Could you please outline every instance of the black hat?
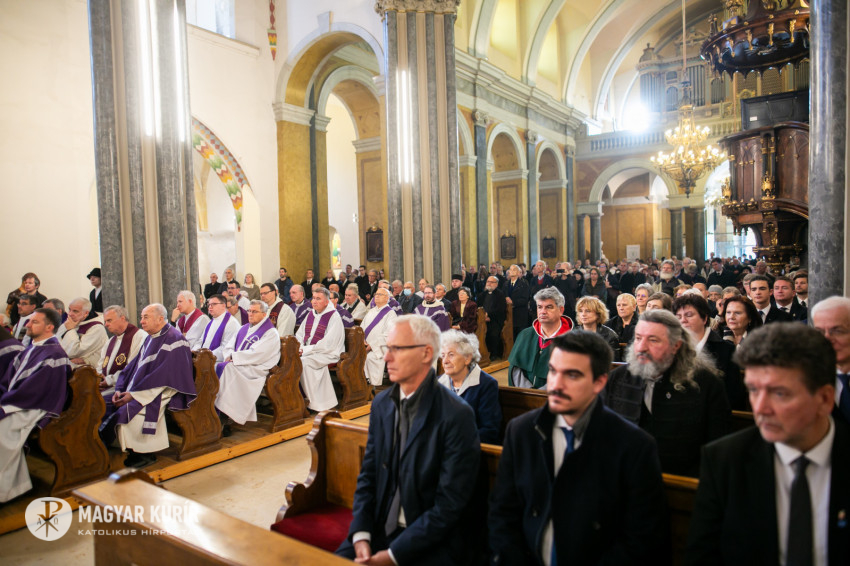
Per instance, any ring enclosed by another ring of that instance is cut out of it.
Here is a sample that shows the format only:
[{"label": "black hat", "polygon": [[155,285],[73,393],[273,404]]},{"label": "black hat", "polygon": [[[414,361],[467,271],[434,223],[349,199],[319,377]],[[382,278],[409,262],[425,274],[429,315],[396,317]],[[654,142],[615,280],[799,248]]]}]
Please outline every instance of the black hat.
[{"label": "black hat", "polygon": [[94,267],[86,277],[88,279],[92,277],[93,276],[100,278],[101,276],[101,269],[98,267]]},{"label": "black hat", "polygon": [[453,274],[452,276],[452,280],[455,280],[464,281],[464,276],[459,274]]}]

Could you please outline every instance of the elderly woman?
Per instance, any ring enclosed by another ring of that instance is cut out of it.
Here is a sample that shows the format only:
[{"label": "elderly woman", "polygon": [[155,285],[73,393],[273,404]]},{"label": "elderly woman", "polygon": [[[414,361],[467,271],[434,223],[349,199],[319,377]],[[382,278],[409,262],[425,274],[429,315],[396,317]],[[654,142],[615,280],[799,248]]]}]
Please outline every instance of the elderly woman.
[{"label": "elderly woman", "polygon": [[579,298],[576,304],[576,308],[578,328],[588,331],[597,333],[607,341],[613,352],[615,361],[620,361],[620,349],[619,345],[620,341],[618,335],[610,328],[604,325],[608,320],[609,314],[607,308],[603,302],[595,297],[589,296]]},{"label": "elderly woman", "polygon": [[647,301],[647,310],[662,309],[672,312],[672,300],[671,296],[663,292],[658,292],[651,295]]},{"label": "elderly woman", "polygon": [[654,294],[652,285],[645,283],[637,286],[635,290],[635,296],[637,308],[637,315],[639,316],[645,312],[649,297]]},{"label": "elderly woman", "polygon": [[726,331],[723,339],[730,341],[737,347],[748,334],[752,330],[763,325],[757,309],[754,304],[749,298],[742,296],[732,296],[724,300],[723,318],[726,325]]},{"label": "elderly woman", "polygon": [[480,358],[478,339],[474,334],[468,334],[455,330],[448,330],[441,335],[441,356],[444,374],[439,377],[439,382],[456,393],[474,409],[481,443],[498,444],[502,418],[502,413],[499,401],[499,389],[497,380],[481,370],[477,363]]},{"label": "elderly woman", "polygon": [[618,336],[619,343],[630,343],[634,337],[634,331],[639,317],[636,314],[637,303],[635,297],[629,293],[621,293],[617,298],[616,303],[617,315],[610,320],[607,326],[613,330]]},{"label": "elderly woman", "polygon": [[241,289],[247,292],[247,296],[249,300],[260,300],[260,288],[255,282],[254,276],[250,273],[246,273],[244,279],[244,283]]},{"label": "elderly woman", "polygon": [[452,322],[452,328],[470,334],[475,334],[477,327],[477,306],[475,302],[471,300],[471,292],[469,288],[464,286],[458,290],[458,299],[452,302],[451,310],[450,314]]}]

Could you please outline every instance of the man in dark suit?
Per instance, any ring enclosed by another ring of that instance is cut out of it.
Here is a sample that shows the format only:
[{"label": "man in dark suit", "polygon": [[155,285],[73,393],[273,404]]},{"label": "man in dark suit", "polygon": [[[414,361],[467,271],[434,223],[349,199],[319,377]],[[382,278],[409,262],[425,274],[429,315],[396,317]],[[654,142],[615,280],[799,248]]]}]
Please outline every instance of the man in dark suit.
[{"label": "man in dark suit", "polygon": [[508,307],[512,309],[514,338],[529,325],[528,304],[530,295],[528,285],[524,278],[521,277],[520,270],[517,265],[511,265],[508,271],[508,278],[503,287]]},{"label": "man in dark suit", "polygon": [[314,274],[313,270],[308,269],[306,272],[306,278],[301,284],[304,290],[306,300],[310,302],[312,295],[312,286],[314,282]]},{"label": "man in dark suit", "polygon": [[667,508],[656,444],[648,434],[615,415],[597,398],[605,385],[613,354],[604,339],[592,332],[574,331],[554,339],[547,380],[548,404],[514,419],[508,423],[497,479],[490,498],[489,534],[493,565],[570,564],[670,564],[670,553]]},{"label": "man in dark suit", "polygon": [[94,288],[90,293],[89,299],[92,305],[91,311],[87,320],[94,318],[100,313],[103,313],[103,304],[101,278],[101,269],[98,267],[94,267],[87,276],[87,277]]},{"label": "man in dark suit", "polygon": [[218,277],[216,273],[210,273],[210,283],[206,284],[205,285],[203,293],[205,299],[207,300],[211,297],[219,292],[220,285],[218,282]]},{"label": "man in dark suit", "polygon": [[476,304],[485,311],[486,330],[485,341],[488,351],[496,358],[501,358],[503,354],[503,342],[501,336],[502,329],[505,321],[507,306],[504,293],[499,288],[499,279],[495,276],[489,276],[486,282],[485,290],[476,297]]},{"label": "man in dark suit", "polygon": [[758,275],[754,275],[749,281],[750,296],[762,319],[763,324],[768,324],[776,322],[789,322],[794,320],[791,314],[784,312],[776,307],[772,302],[772,285],[766,276]]},{"label": "man in dark suit", "polygon": [[402,293],[397,298],[398,301],[402,309],[405,314],[411,314],[418,305],[422,303],[422,298],[417,295],[412,281],[404,282]]},{"label": "man in dark suit", "polygon": [[737,276],[731,271],[724,267],[722,259],[716,257],[711,260],[712,271],[707,276],[707,286],[718,285],[723,288],[734,285],[737,280]]},{"label": "man in dark suit", "polygon": [[754,330],[736,351],[735,362],[745,369],[745,379],[758,428],[749,428],[706,446],[689,534],[686,563],[693,565],[829,565],[850,563],[850,528],[847,516],[850,504],[850,428],[843,422],[830,416],[834,402],[835,354],[829,342],[815,330],[799,324],[777,323]]},{"label": "man in dark suit", "polygon": [[806,321],[808,317],[807,308],[802,306],[799,302],[795,301],[794,283],[789,277],[782,275],[778,275],[773,284],[773,291],[774,305],[777,309],[790,314],[793,320],[798,321]]},{"label": "man in dark suit", "polygon": [[429,318],[411,314],[391,321],[384,354],[388,373],[394,385],[377,396],[372,405],[367,444],[354,496],[352,521],[348,536],[336,553],[369,564],[430,564],[442,566],[468,563],[469,544],[461,521],[474,490],[479,464],[480,444],[473,410],[451,390],[439,384],[431,365],[440,348],[440,330]]},{"label": "man in dark suit", "polygon": [[833,412],[833,418],[843,418],[846,423],[850,425],[850,298],[837,296],[833,296],[819,302],[812,307],[811,315],[814,328],[827,338],[835,351],[837,370],[835,385],[836,389],[835,408]]}]

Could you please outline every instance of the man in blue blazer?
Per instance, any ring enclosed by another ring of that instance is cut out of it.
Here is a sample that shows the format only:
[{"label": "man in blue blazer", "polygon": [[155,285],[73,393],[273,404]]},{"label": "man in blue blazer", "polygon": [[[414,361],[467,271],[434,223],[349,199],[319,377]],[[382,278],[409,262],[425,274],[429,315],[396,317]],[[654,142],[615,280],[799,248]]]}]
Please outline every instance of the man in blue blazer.
[{"label": "man in blue blazer", "polygon": [[574,331],[554,338],[547,379],[548,405],[511,420],[507,427],[497,480],[490,497],[489,535],[492,565],[544,565],[571,564],[663,566],[670,563],[669,522],[661,469],[655,441],[649,434],[621,418],[605,406],[597,397],[605,385],[613,354],[606,341],[594,332]]},{"label": "man in blue blazer", "polygon": [[763,326],[750,334],[736,352],[734,361],[745,370],[745,381],[758,428],[751,428],[715,441],[704,448],[699,484],[689,534],[686,564],[720,566],[833,565],[850,563],[850,481],[850,431],[842,419],[830,417],[834,407],[835,355],[829,342],[814,329],[797,323],[784,322]]},{"label": "man in blue blazer", "polygon": [[440,350],[440,329],[429,318],[419,315],[406,315],[391,322],[383,354],[393,386],[379,394],[372,404],[367,444],[354,496],[353,517],[348,537],[335,553],[365,564],[406,566],[414,564],[446,566],[466,563],[470,549],[461,519],[473,494],[479,467],[480,444],[473,410],[459,397],[438,383],[431,365]]}]

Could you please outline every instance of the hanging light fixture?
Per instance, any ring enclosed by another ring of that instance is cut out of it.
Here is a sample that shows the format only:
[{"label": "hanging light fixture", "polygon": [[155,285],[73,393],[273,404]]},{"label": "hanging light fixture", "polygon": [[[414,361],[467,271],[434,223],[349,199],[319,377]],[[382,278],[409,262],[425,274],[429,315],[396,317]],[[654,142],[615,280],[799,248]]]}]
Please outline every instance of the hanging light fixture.
[{"label": "hanging light fixture", "polygon": [[698,179],[721,163],[727,157],[719,148],[703,144],[710,132],[710,128],[697,126],[694,116],[694,108],[690,101],[690,85],[687,77],[685,0],[682,0],[682,49],[683,65],[682,69],[683,83],[682,103],[679,109],[678,125],[674,129],[665,131],[666,141],[675,148],[670,154],[659,151],[657,156],[651,157],[652,162],[656,164],[663,173],[675,181],[687,197],[692,192]]}]

